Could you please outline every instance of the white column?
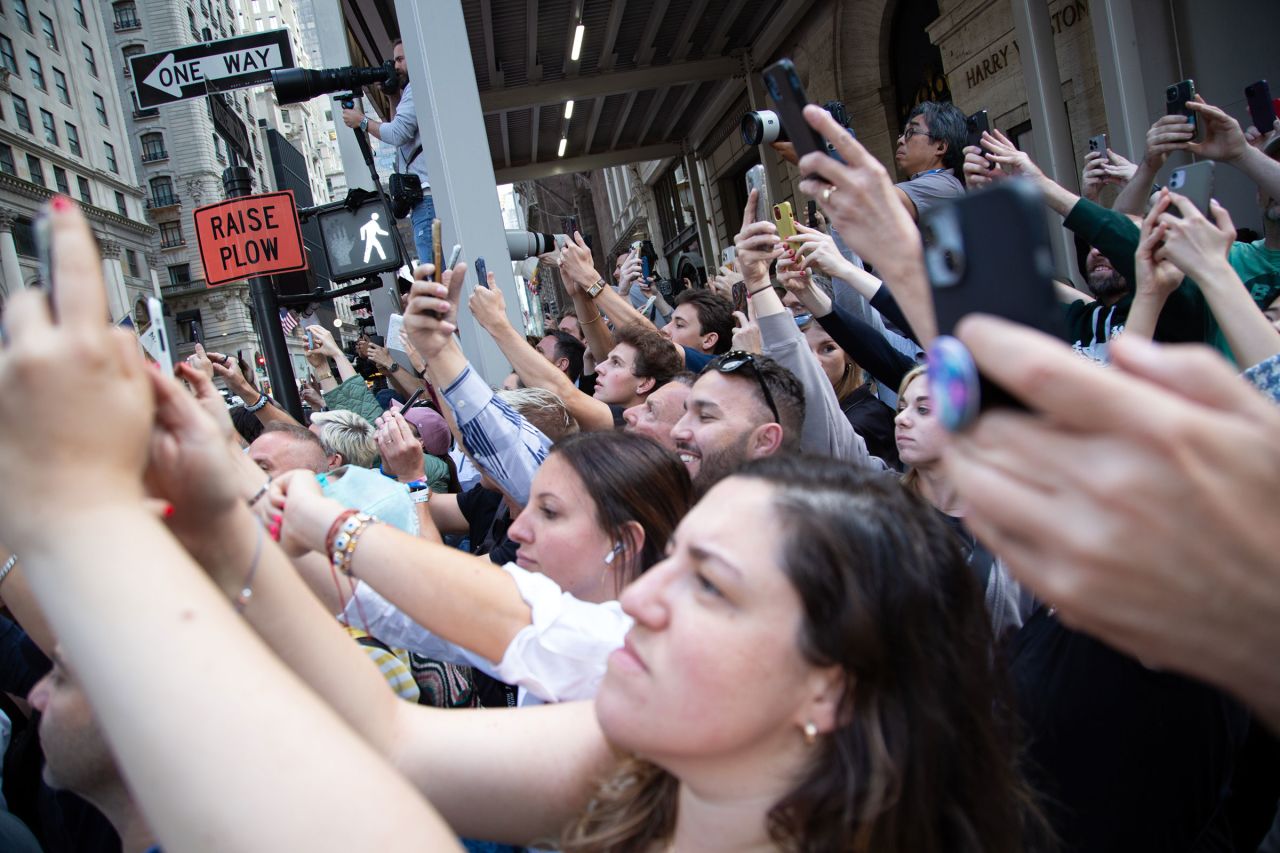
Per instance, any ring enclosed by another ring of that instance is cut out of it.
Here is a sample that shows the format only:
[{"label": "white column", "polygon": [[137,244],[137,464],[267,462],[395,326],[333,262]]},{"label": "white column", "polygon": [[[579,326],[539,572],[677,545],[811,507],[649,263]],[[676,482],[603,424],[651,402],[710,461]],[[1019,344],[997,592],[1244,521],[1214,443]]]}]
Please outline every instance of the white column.
[{"label": "white column", "polygon": [[[395,4],[417,111],[421,139],[438,217],[443,221],[443,245],[462,244],[468,261],[483,256],[506,298],[509,319],[516,328],[523,328],[519,298],[508,252],[494,174],[461,3],[423,3],[412,0],[398,0]],[[462,345],[472,364],[486,381],[497,386],[509,372],[508,361],[475,321],[464,303],[459,312]]]},{"label": "white column", "polygon": [[120,244],[112,240],[100,239],[99,243],[101,251],[104,276],[112,322],[117,324],[133,308],[128,302],[122,267],[120,262],[121,250]]},{"label": "white column", "polygon": [[6,295],[11,295],[25,288],[12,231],[15,220],[14,214],[10,211],[0,209],[0,284]]},{"label": "white column", "polygon": [[[1038,164],[1050,178],[1072,191],[1079,191],[1079,176],[1076,169],[1051,24],[1047,4],[1041,0],[1013,0],[1012,9],[1021,58]],[[1058,274],[1070,280],[1075,248],[1065,229],[1055,227],[1056,217],[1050,216],[1050,238]]]}]

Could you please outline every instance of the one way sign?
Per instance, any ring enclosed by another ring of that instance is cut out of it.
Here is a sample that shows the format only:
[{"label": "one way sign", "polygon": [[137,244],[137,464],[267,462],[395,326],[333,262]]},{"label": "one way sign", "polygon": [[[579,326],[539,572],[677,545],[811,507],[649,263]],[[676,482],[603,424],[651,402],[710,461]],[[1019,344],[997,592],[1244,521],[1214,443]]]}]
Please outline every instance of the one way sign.
[{"label": "one way sign", "polygon": [[270,71],[295,67],[288,30],[280,29],[212,42],[190,45],[173,50],[136,56],[130,59],[133,77],[140,82],[137,90],[140,108],[147,108],[203,96],[209,93],[229,90],[270,82]]}]

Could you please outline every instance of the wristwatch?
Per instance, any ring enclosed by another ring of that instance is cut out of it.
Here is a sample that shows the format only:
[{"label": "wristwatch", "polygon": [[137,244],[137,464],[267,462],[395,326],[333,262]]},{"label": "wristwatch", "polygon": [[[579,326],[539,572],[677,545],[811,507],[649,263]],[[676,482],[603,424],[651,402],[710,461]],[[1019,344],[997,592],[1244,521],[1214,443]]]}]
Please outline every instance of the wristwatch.
[{"label": "wristwatch", "polygon": [[359,124],[359,129],[363,132],[368,132],[368,128],[369,120],[367,116],[362,118]]},{"label": "wristwatch", "polygon": [[393,360],[387,370],[388,373],[394,373],[402,369],[399,363]]},{"label": "wristwatch", "polygon": [[589,297],[594,299],[602,290],[608,286],[604,279],[600,277],[595,284],[588,286],[584,288]]}]

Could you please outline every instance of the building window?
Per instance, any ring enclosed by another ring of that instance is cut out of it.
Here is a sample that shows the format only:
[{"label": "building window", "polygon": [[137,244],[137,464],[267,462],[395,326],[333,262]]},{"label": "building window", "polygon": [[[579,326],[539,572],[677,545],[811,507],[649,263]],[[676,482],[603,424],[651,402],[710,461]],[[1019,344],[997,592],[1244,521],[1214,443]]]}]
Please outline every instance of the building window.
[{"label": "building window", "polygon": [[94,52],[91,46],[86,43],[82,43],[83,52],[86,64],[92,76],[96,78],[99,76]]},{"label": "building window", "polygon": [[172,178],[165,176],[154,178],[149,182],[151,190],[151,207],[157,207],[171,206],[178,203],[173,189]]},{"label": "building window", "polygon": [[14,8],[16,12],[23,30],[28,33],[33,33],[32,25],[29,16],[26,0],[14,0]]},{"label": "building window", "polygon": [[41,115],[46,141],[52,145],[57,146],[59,143],[54,116],[46,110],[41,109]]},{"label": "building window", "polygon": [[65,127],[67,134],[69,148],[72,154],[79,157],[83,156],[77,127],[67,121]]},{"label": "building window", "polygon": [[199,30],[196,21],[194,10],[189,5],[188,7],[189,27],[192,38],[198,41],[200,38]]},{"label": "building window", "polygon": [[38,255],[36,246],[34,229],[32,220],[24,217],[15,218],[13,229],[13,235],[18,255],[35,259]]},{"label": "building window", "polygon": [[5,69],[15,76],[20,76],[12,42],[8,37],[0,36],[0,61]]},{"label": "building window", "polygon": [[126,261],[126,265],[130,276],[137,278],[142,277],[138,253],[132,249],[125,249]]},{"label": "building window", "polygon": [[28,66],[34,85],[42,91],[47,91],[42,63],[39,57],[30,52],[27,52],[28,62]]},{"label": "building window", "polygon": [[86,204],[93,204],[92,199],[89,181],[84,176],[77,176],[77,183],[81,200]]},{"label": "building window", "polygon": [[23,98],[16,95],[12,97],[15,116],[20,129],[28,133],[33,133],[33,128],[27,103]]},{"label": "building window", "polygon": [[114,147],[109,143],[104,143],[104,149],[108,166],[111,172],[119,175],[119,170]]},{"label": "building window", "polygon": [[130,59],[135,56],[141,55],[145,52],[145,48],[140,45],[130,45],[122,48],[122,55],[124,59],[124,67],[123,72],[126,77],[131,76],[131,64]]},{"label": "building window", "polygon": [[215,132],[212,136],[215,151],[215,155],[218,161],[225,163],[226,159],[223,149],[220,137]]},{"label": "building window", "polygon": [[160,224],[161,248],[174,248],[184,245],[185,241],[182,230],[181,224],[177,222],[166,222]]},{"label": "building window", "polygon": [[156,132],[146,133],[141,137],[142,155],[143,162],[149,162],[167,159],[168,155],[165,146],[163,134]]},{"label": "building window", "polygon": [[202,320],[199,309],[178,312],[175,318],[175,323],[180,342],[190,344],[202,342],[203,338]]},{"label": "building window", "polygon": [[87,29],[87,23],[84,11],[83,0],[72,0],[72,9],[79,25],[83,28]]},{"label": "building window", "polygon": [[17,171],[15,165],[12,148],[6,144],[0,144],[0,172],[7,174],[17,176]]},{"label": "building window", "polygon": [[128,216],[128,212],[126,199],[123,193],[119,191],[115,191],[114,194],[118,212],[123,216]]},{"label": "building window", "polygon": [[35,155],[27,154],[27,161],[30,178],[31,183],[37,184],[41,186],[46,186],[42,163]]},{"label": "building window", "polygon": [[109,122],[104,99],[100,94],[94,92],[93,97],[95,106],[100,122],[103,126],[109,126]]},{"label": "building window", "polygon": [[190,268],[190,264],[178,264],[167,267],[170,283],[172,286],[185,286],[191,284]]},{"label": "building window", "polygon": [[140,21],[138,17],[136,4],[130,0],[113,4],[114,30],[118,32],[126,31],[140,28]]},{"label": "building window", "polygon": [[56,68],[52,68],[52,73],[54,78],[55,88],[58,94],[59,100],[66,105],[70,105],[71,103],[66,75]]},{"label": "building window", "polygon": [[66,171],[62,168],[54,165],[53,170],[55,185],[58,191],[65,195],[70,195],[70,189]]},{"label": "building window", "polygon": [[49,48],[55,51],[59,51],[59,46],[53,22],[47,15],[40,14],[42,32],[44,36],[46,44]]}]

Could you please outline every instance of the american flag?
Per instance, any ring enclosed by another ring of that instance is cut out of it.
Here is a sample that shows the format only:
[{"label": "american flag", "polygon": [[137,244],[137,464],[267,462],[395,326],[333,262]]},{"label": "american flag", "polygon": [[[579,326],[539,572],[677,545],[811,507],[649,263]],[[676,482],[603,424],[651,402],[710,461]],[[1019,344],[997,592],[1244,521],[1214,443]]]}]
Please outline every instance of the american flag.
[{"label": "american flag", "polygon": [[299,320],[290,310],[281,308],[279,313],[282,329],[286,335],[290,335],[299,326]]}]

